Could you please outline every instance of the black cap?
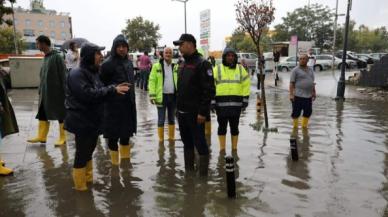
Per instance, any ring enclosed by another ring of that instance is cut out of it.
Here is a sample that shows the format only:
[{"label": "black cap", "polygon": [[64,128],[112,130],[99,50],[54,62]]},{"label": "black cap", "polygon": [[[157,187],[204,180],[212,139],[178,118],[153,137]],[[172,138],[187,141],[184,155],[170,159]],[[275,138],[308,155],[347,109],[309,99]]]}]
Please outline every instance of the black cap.
[{"label": "black cap", "polygon": [[187,42],[192,42],[195,46],[196,44],[196,40],[194,36],[190,34],[182,34],[179,39],[180,40],[173,41],[173,44],[176,46],[180,45],[184,42],[186,41]]}]

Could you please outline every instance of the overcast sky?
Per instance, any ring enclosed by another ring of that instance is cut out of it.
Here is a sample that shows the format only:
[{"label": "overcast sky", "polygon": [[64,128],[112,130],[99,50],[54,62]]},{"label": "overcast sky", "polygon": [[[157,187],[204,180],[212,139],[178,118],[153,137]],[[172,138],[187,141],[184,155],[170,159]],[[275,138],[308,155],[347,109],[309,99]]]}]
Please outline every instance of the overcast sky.
[{"label": "overcast sky", "polygon": [[[86,38],[90,41],[105,46],[110,49],[113,38],[124,28],[126,19],[135,17],[140,15],[147,19],[152,21],[160,26],[160,32],[162,37],[158,45],[164,45],[171,46],[173,40],[179,38],[180,34],[184,32],[184,16],[183,3],[170,0],[60,0],[45,0],[44,4],[47,9],[53,9],[59,12],[70,12],[73,22],[73,31],[75,37],[82,37]],[[199,38],[200,25],[199,17],[200,11],[207,9],[211,9],[211,33],[210,50],[216,50],[223,49],[225,36],[230,35],[237,26],[235,19],[235,4],[238,0],[189,0],[187,4],[187,26],[188,32]],[[374,27],[384,26],[388,27],[388,0],[353,0],[353,7],[351,13],[351,19],[355,20],[358,24],[363,24]],[[283,17],[294,9],[308,4],[309,0],[274,0],[274,5],[276,9],[274,24],[281,23]],[[310,0],[311,4],[316,3],[324,4],[334,9],[336,0]],[[347,0],[339,0],[339,13],[346,13],[346,8]],[[16,5],[25,8],[29,8],[29,0],[18,0]],[[338,20],[340,24],[344,22],[344,16]]]}]

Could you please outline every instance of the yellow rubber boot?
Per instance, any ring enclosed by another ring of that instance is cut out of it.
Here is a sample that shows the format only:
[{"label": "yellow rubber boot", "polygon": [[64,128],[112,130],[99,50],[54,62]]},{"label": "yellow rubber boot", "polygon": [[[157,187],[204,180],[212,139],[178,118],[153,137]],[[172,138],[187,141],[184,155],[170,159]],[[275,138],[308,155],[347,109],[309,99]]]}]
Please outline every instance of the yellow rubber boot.
[{"label": "yellow rubber boot", "polygon": [[168,128],[168,136],[170,141],[174,141],[175,139],[175,125],[169,125]]},{"label": "yellow rubber boot", "polygon": [[307,129],[308,128],[309,118],[303,117],[302,120],[302,127],[303,129]]},{"label": "yellow rubber boot", "polygon": [[233,151],[237,150],[238,138],[238,136],[231,136],[232,144],[232,149]]},{"label": "yellow rubber boot", "polygon": [[120,145],[119,150],[120,154],[120,158],[123,159],[130,159],[130,145]]},{"label": "yellow rubber boot", "polygon": [[66,133],[64,129],[64,124],[62,123],[60,123],[59,126],[60,137],[59,138],[55,143],[55,146],[61,146],[66,144]]},{"label": "yellow rubber boot", "polygon": [[1,160],[2,163],[0,165],[0,176],[6,176],[13,175],[13,170],[4,166],[5,165],[4,161]]},{"label": "yellow rubber boot", "polygon": [[293,121],[293,128],[298,128],[299,120],[298,118],[294,118]]},{"label": "yellow rubber boot", "polygon": [[87,162],[85,170],[86,170],[86,182],[93,182],[93,161],[91,160]]},{"label": "yellow rubber boot", "polygon": [[114,151],[110,150],[110,154],[111,160],[112,165],[118,166],[119,164],[119,155],[118,151]]},{"label": "yellow rubber boot", "polygon": [[164,140],[164,127],[158,127],[158,134],[159,142],[163,142]]},{"label": "yellow rubber boot", "polygon": [[209,121],[205,122],[205,134],[206,136],[210,136],[211,134],[211,123],[212,122]]},{"label": "yellow rubber boot", "polygon": [[223,151],[225,151],[226,145],[226,136],[224,135],[220,135],[218,136],[220,148],[220,152]]},{"label": "yellow rubber boot", "polygon": [[32,143],[46,143],[47,139],[48,131],[49,131],[49,127],[50,123],[47,121],[39,121],[38,130],[38,132],[37,137],[33,138],[27,140],[27,142]]},{"label": "yellow rubber boot", "polygon": [[74,186],[75,190],[80,191],[85,191],[87,190],[86,179],[86,171],[85,167],[83,168],[73,168],[73,176]]}]

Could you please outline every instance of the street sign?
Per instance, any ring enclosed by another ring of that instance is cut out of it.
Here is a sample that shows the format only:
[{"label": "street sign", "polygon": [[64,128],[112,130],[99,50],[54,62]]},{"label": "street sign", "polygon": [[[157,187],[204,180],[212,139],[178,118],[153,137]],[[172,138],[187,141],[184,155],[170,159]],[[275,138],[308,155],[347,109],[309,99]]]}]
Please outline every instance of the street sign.
[{"label": "street sign", "polygon": [[208,10],[201,11],[200,14],[200,44],[203,49],[207,50],[209,48],[210,34],[211,30],[210,23],[211,25],[210,16],[210,9],[206,9]]},{"label": "street sign", "polygon": [[297,45],[298,41],[298,37],[295,35],[293,36],[291,36],[290,44],[293,45]]}]

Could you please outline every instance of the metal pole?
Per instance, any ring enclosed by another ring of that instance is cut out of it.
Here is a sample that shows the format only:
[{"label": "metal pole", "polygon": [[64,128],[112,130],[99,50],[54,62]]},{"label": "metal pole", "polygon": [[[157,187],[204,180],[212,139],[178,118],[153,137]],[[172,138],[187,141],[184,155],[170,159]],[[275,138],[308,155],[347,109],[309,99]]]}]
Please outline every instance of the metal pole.
[{"label": "metal pole", "polygon": [[188,0],[184,1],[184,13],[185,27],[185,33],[187,33],[187,28],[186,13],[186,5],[187,1]]},{"label": "metal pole", "polygon": [[13,25],[14,41],[15,50],[15,54],[19,54],[17,39],[16,29],[15,22],[14,9],[12,1],[11,3],[12,13]]},{"label": "metal pole", "polygon": [[347,54],[348,36],[349,24],[350,16],[349,16],[351,5],[351,0],[348,0],[347,13],[346,17],[345,32],[344,45],[342,57],[341,71],[341,75],[339,81],[338,80],[337,93],[336,100],[344,100],[345,86],[345,78],[346,60]]},{"label": "metal pole", "polygon": [[336,5],[335,18],[333,30],[334,30],[333,42],[332,51],[332,70],[334,74],[335,68],[335,58],[336,38],[336,34],[338,18],[338,0],[336,0]]}]

